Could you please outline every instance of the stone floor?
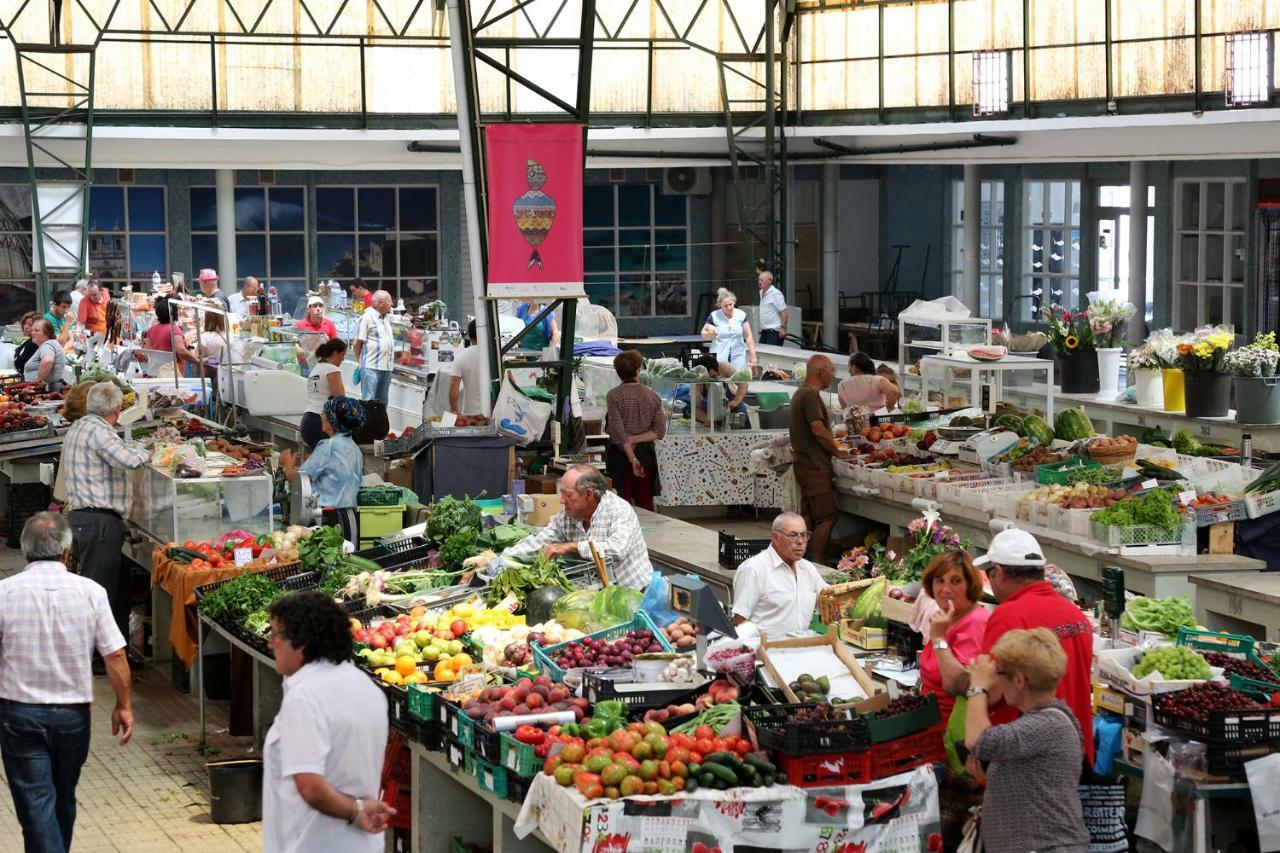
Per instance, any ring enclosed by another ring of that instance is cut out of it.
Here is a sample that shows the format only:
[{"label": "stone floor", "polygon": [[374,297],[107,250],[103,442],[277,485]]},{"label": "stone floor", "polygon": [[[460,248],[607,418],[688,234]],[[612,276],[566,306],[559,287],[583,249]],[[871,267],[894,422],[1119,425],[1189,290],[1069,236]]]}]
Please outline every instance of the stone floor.
[{"label": "stone floor", "polygon": [[[78,815],[73,849],[78,853],[167,853],[183,849],[212,853],[235,853],[261,850],[261,824],[217,825],[210,821],[208,780],[199,746],[199,712],[196,700],[174,688],[167,675],[150,666],[134,675],[133,694],[135,725],[133,740],[121,748],[109,730],[114,697],[106,678],[96,678],[92,746],[78,786]],[[210,755],[240,752],[250,741],[216,734],[226,730],[229,703],[210,702],[207,706]],[[0,845],[5,849],[20,849],[20,829],[6,782],[0,793],[0,838],[9,839]],[[0,547],[0,577],[20,569],[23,563],[18,552]]]}]

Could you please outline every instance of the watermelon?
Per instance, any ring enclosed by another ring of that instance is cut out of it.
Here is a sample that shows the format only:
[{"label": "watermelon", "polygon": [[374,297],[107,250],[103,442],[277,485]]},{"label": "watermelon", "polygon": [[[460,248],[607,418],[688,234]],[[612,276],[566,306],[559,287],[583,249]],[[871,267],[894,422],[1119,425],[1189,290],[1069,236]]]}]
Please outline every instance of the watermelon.
[{"label": "watermelon", "polygon": [[1009,430],[1019,435],[1024,435],[1024,420],[1013,414],[1005,414],[996,418],[993,422],[993,426]]},{"label": "watermelon", "polygon": [[971,358],[979,361],[992,362],[997,361],[1005,357],[1009,353],[1005,346],[985,345],[970,347],[967,351]]},{"label": "watermelon", "polygon": [[552,609],[566,594],[564,590],[557,586],[544,586],[529,592],[526,596],[524,604],[527,624],[540,624],[551,619]]},{"label": "watermelon", "polygon": [[888,578],[881,578],[862,591],[852,608],[848,618],[855,620],[862,619],[871,627],[884,627],[884,621],[881,615],[881,606],[884,594],[888,586]]},{"label": "watermelon", "polygon": [[1023,430],[1022,434],[1036,439],[1039,444],[1049,446],[1054,438],[1054,431],[1044,419],[1036,415],[1031,415],[1022,420]]},{"label": "watermelon", "polygon": [[1093,437],[1095,433],[1091,421],[1082,408],[1067,408],[1055,417],[1054,431],[1057,438],[1068,441],[1073,441]]}]

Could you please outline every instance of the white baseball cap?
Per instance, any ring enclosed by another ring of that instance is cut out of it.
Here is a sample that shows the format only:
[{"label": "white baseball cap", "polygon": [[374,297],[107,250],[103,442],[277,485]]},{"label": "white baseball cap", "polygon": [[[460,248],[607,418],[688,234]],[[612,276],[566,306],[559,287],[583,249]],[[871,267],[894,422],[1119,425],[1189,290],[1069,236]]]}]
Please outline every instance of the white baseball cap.
[{"label": "white baseball cap", "polygon": [[312,295],[308,300],[308,307],[315,305],[325,305],[325,302],[322,296],[316,295]]},{"label": "white baseball cap", "polygon": [[983,566],[991,564],[1011,566],[1042,566],[1047,563],[1041,548],[1036,539],[1028,532],[1018,529],[1007,529],[997,534],[992,540],[985,555],[977,558],[973,561],[975,566]]}]

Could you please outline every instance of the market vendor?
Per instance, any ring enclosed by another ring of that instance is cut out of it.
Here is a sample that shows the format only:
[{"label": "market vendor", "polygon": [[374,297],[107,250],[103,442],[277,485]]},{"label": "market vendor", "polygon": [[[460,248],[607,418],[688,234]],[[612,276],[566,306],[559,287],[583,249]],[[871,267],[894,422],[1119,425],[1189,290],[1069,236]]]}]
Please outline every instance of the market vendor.
[{"label": "market vendor", "polygon": [[129,570],[123,561],[121,550],[125,531],[125,517],[131,506],[129,472],[141,467],[149,457],[148,451],[136,444],[126,444],[115,429],[123,404],[123,393],[113,382],[99,382],[90,389],[85,401],[86,415],[74,422],[65,437],[61,463],[65,470],[65,484],[76,559],[82,574],[98,582],[106,590],[116,624],[123,635],[127,637],[130,600]]},{"label": "market vendor", "polygon": [[53,294],[50,310],[44,314],[44,319],[48,320],[53,326],[56,339],[65,349],[71,344],[71,329],[73,318],[71,313],[72,299],[70,293],[64,290],[59,290]]},{"label": "market vendor", "polygon": [[31,326],[31,339],[36,345],[35,351],[26,361],[23,370],[24,381],[42,383],[55,391],[60,390],[65,383],[66,359],[65,351],[56,339],[52,323],[43,318],[33,319]]},{"label": "market vendor", "polygon": [[736,310],[737,297],[734,293],[721,287],[717,294],[718,309],[709,315],[701,331],[701,336],[711,342],[710,347],[712,352],[719,361],[731,363],[735,369],[745,367],[748,362],[754,367],[757,363],[754,337],[744,312]]},{"label": "market vendor", "polygon": [[883,409],[891,411],[897,406],[901,391],[894,382],[879,374],[874,362],[866,353],[856,352],[850,355],[848,365],[849,377],[843,380],[838,387],[838,400],[843,409],[855,405],[865,408],[873,413]]},{"label": "market vendor", "polygon": [[107,331],[107,306],[110,300],[110,293],[95,280],[90,279],[87,283],[84,295],[80,302],[77,317],[79,324],[91,334],[101,334],[105,336]]},{"label": "market vendor", "polygon": [[25,378],[25,366],[35,353],[39,345],[32,337],[32,331],[33,325],[38,316],[35,311],[28,311],[23,314],[20,320],[21,333],[24,338],[23,342],[15,347],[13,362],[15,370]]},{"label": "market vendor", "polygon": [[606,396],[606,429],[609,436],[609,444],[606,459],[606,469],[622,497],[635,506],[654,511],[654,495],[658,493],[658,467],[655,443],[666,435],[666,419],[660,397],[651,389],[639,383],[638,376],[645,359],[637,350],[627,350],[614,357],[613,366],[622,383],[609,391]]},{"label": "market vendor", "polygon": [[791,398],[789,433],[794,456],[793,471],[801,496],[800,510],[812,532],[809,557],[820,564],[824,561],[831,532],[838,517],[832,480],[832,457],[846,459],[850,453],[836,445],[831,429],[829,411],[821,396],[834,379],[834,365],[826,355],[814,355],[807,360],[805,382]]},{"label": "market vendor", "polygon": [[299,433],[309,450],[314,450],[326,434],[323,428],[324,407],[330,398],[346,396],[340,367],[347,351],[347,344],[341,338],[334,338],[321,344],[315,351],[317,362],[307,379],[307,396],[306,409],[299,423]]},{"label": "market vendor", "polygon": [[345,539],[358,543],[357,497],[363,476],[363,456],[350,434],[364,424],[365,412],[361,402],[345,396],[330,397],[324,405],[322,429],[327,438],[320,441],[306,461],[299,466],[292,451],[286,450],[281,453],[280,460],[287,478],[292,480],[296,471],[300,471],[310,477],[320,506],[324,509],[325,524],[340,524]]},{"label": "market vendor", "polygon": [[[683,403],[690,415],[705,425],[710,425],[709,407],[707,394],[708,390],[703,386],[696,387],[689,384],[680,384],[674,391],[672,396],[676,402]],[[745,414],[746,408],[744,400],[750,384],[745,382],[733,383],[732,390],[730,381],[722,381],[722,385],[725,407],[729,412]],[[713,355],[703,355],[693,361],[693,366],[705,368],[709,379],[728,379],[733,376],[735,369],[733,365],[727,362],[722,362]],[[697,395],[697,406],[695,411],[692,400]]]},{"label": "market vendor", "polygon": [[309,297],[305,316],[295,322],[295,329],[301,332],[324,334],[331,340],[339,337],[335,324],[325,316],[325,300],[317,294]]},{"label": "market vendor", "polygon": [[789,633],[809,630],[820,591],[827,585],[812,562],[803,558],[809,535],[803,516],[793,512],[784,512],[774,518],[771,531],[771,546],[740,564],[735,573],[732,614],[735,626],[751,621],[767,639],[774,641],[786,638]]},{"label": "market vendor", "polygon": [[476,321],[472,318],[467,327],[468,345],[447,368],[442,366],[441,376],[449,376],[449,388],[448,392],[449,410],[456,415],[481,416],[489,417],[492,410],[491,395],[482,385],[480,379],[480,360],[485,357],[483,350],[477,346],[477,334]]},{"label": "market vendor", "polygon": [[542,321],[536,324],[532,324],[533,319],[541,312],[543,306],[535,300],[525,300],[516,309],[516,317],[523,321],[528,329],[519,343],[520,349],[540,351],[548,346],[558,346],[560,334],[553,312],[549,313]]},{"label": "market vendor", "polygon": [[348,290],[348,298],[353,308],[358,301],[365,309],[371,306],[372,300],[372,293],[366,286],[362,279],[356,278],[352,282]]},{"label": "market vendor", "polygon": [[243,281],[241,290],[230,295],[227,299],[229,310],[241,317],[247,317],[251,313],[250,306],[257,304],[260,287],[258,280],[253,276],[246,276]]},{"label": "market vendor", "polygon": [[571,468],[562,476],[559,485],[563,511],[556,514],[542,530],[505,550],[502,557],[532,556],[540,551],[549,558],[572,554],[592,560],[592,546],[610,569],[612,583],[636,589],[645,589],[651,576],[652,565],[634,508],[616,494],[609,491],[604,476],[591,466],[579,465]]}]

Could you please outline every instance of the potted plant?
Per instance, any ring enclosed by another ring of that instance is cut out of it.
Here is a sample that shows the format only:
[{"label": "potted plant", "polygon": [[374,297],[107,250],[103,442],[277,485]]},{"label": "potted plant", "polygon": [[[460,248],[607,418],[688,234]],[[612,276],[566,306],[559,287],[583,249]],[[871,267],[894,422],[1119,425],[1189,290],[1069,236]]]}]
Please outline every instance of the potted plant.
[{"label": "potted plant", "polygon": [[1157,409],[1162,408],[1164,404],[1162,370],[1163,366],[1152,344],[1148,341],[1130,351],[1128,365],[1129,371],[1134,377],[1134,385],[1135,401],[1137,405]]},{"label": "potted plant", "polygon": [[1096,394],[1099,389],[1099,373],[1093,332],[1086,311],[1072,312],[1067,310],[1055,302],[1041,309],[1048,322],[1048,338],[1058,357],[1060,381],[1063,394]]},{"label": "potted plant", "polygon": [[1258,334],[1253,342],[1247,346],[1228,353],[1225,360],[1226,368],[1233,378],[1237,423],[1268,424],[1280,423],[1280,377],[1275,376],[1280,356],[1274,332]]},{"label": "potted plant", "polygon": [[1130,302],[1112,300],[1096,292],[1088,294],[1089,302],[1086,314],[1096,347],[1101,395],[1115,396],[1119,389],[1120,357],[1122,353],[1128,322],[1136,313],[1136,307]]},{"label": "potted plant", "polygon": [[1152,334],[1147,341],[1160,366],[1162,374],[1162,393],[1164,410],[1180,412],[1185,410],[1185,391],[1184,378],[1178,358],[1178,345],[1185,340],[1186,336],[1176,335],[1169,329],[1163,329]]},{"label": "potted plant", "polygon": [[1205,326],[1199,328],[1186,339],[1177,345],[1178,361],[1184,376],[1186,413],[1190,417],[1224,417],[1229,413],[1231,384],[1230,378],[1226,371],[1226,356],[1234,340],[1232,333],[1220,327],[1213,328]]}]

